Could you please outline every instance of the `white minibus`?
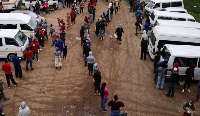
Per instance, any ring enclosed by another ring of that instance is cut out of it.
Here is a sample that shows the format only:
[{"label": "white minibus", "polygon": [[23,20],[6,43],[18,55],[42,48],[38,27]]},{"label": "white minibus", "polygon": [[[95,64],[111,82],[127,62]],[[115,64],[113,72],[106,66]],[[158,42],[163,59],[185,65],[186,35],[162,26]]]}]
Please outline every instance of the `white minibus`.
[{"label": "white minibus", "polygon": [[1,1],[4,7],[4,10],[12,10],[17,8],[18,2],[21,0],[0,0],[0,3]]}]

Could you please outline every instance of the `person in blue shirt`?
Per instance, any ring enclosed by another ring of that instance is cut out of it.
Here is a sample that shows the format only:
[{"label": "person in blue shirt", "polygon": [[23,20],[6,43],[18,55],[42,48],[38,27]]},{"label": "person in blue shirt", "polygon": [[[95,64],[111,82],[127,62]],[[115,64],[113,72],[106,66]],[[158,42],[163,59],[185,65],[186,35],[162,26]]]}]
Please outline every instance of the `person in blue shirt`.
[{"label": "person in blue shirt", "polygon": [[15,75],[17,79],[18,75],[21,79],[22,78],[22,74],[21,65],[21,60],[17,57],[17,53],[14,53],[14,56],[12,57],[12,61],[14,65],[15,71]]}]

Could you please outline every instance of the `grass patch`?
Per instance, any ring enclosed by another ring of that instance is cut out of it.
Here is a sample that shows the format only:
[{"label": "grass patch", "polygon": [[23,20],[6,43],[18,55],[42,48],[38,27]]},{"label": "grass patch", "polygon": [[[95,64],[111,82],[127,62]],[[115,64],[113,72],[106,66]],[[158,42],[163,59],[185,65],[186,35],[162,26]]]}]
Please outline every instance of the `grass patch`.
[{"label": "grass patch", "polygon": [[[193,15],[197,22],[200,22],[200,0],[183,0],[184,2],[184,7],[188,12],[190,15],[191,13],[192,17]],[[195,6],[197,7],[194,7]]]}]

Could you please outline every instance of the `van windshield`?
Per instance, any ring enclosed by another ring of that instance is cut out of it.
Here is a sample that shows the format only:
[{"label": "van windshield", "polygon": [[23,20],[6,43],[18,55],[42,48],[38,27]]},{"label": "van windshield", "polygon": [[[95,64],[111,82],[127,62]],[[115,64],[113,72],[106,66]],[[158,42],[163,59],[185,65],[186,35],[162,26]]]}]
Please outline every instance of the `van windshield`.
[{"label": "van windshield", "polygon": [[151,1],[145,6],[152,9],[155,5],[155,3]]},{"label": "van windshield", "polygon": [[35,19],[31,18],[28,24],[32,29],[35,29],[37,26],[37,21]]},{"label": "van windshield", "polygon": [[163,59],[165,59],[169,60],[169,59],[171,55],[169,51],[166,46],[162,49],[162,55]]},{"label": "van windshield", "polygon": [[23,33],[19,31],[16,35],[15,38],[17,42],[18,40],[19,45],[22,46],[24,45],[27,40],[27,36]]}]

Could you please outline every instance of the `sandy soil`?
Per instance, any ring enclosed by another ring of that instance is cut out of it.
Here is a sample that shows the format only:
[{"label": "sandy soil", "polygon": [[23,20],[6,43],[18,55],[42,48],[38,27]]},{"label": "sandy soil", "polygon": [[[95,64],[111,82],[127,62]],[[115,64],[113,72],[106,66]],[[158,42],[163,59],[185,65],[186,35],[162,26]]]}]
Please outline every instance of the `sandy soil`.
[{"label": "sandy soil", "polygon": [[[100,41],[94,32],[95,23],[91,24],[91,32],[90,37],[92,41],[92,50],[98,64],[102,72],[102,79],[106,82],[110,93],[109,100],[111,100],[116,93],[119,97],[119,100],[124,102],[126,106],[124,109],[128,114],[130,116],[181,116],[183,112],[182,106],[191,99],[195,98],[196,89],[197,83],[192,84],[191,89],[191,93],[181,93],[182,86],[176,86],[175,98],[169,98],[165,96],[168,89],[168,81],[165,82],[164,90],[157,90],[153,82],[154,74],[152,73],[153,63],[148,57],[146,61],[140,61],[140,38],[142,30],[137,38],[134,34],[135,32],[135,16],[131,13],[129,11],[127,3],[123,1],[120,9],[117,15],[115,15],[111,23],[106,28],[106,34],[104,41]],[[103,113],[100,107],[100,97],[94,96],[94,90],[92,78],[88,76],[87,67],[84,66],[84,58],[82,55],[82,48],[79,40],[74,39],[79,36],[79,30],[84,21],[84,16],[88,14],[86,7],[83,15],[78,15],[76,19],[76,24],[72,26],[72,30],[67,30],[66,33],[68,48],[68,52],[67,59],[63,59],[63,68],[60,70],[56,70],[54,66],[54,47],[50,45],[52,44],[51,41],[46,41],[45,44],[46,48],[39,52],[39,58],[40,62],[34,62],[33,65],[35,69],[32,71],[25,71],[25,60],[22,60],[23,79],[14,79],[20,84],[15,88],[12,84],[10,89],[7,88],[6,80],[4,77],[5,85],[4,83],[5,93],[11,100],[1,102],[4,106],[4,113],[8,116],[16,116],[19,110],[19,107],[22,101],[25,101],[31,110],[31,115],[34,116],[87,116],[91,115],[98,116],[109,116],[109,112]],[[70,9],[57,10],[56,12],[52,12],[47,16],[48,25],[53,24],[58,33],[57,18],[62,18],[66,21],[66,16]],[[121,24],[125,32],[122,38],[122,45],[118,44],[115,38],[109,38],[110,34],[113,35],[116,29],[119,24]],[[107,9],[108,3],[98,0],[96,14],[96,20],[101,14],[101,13]],[[200,116],[199,103],[195,103],[197,116]],[[111,108],[105,107],[110,111]],[[1,60],[1,65],[3,64],[3,60]]]}]

